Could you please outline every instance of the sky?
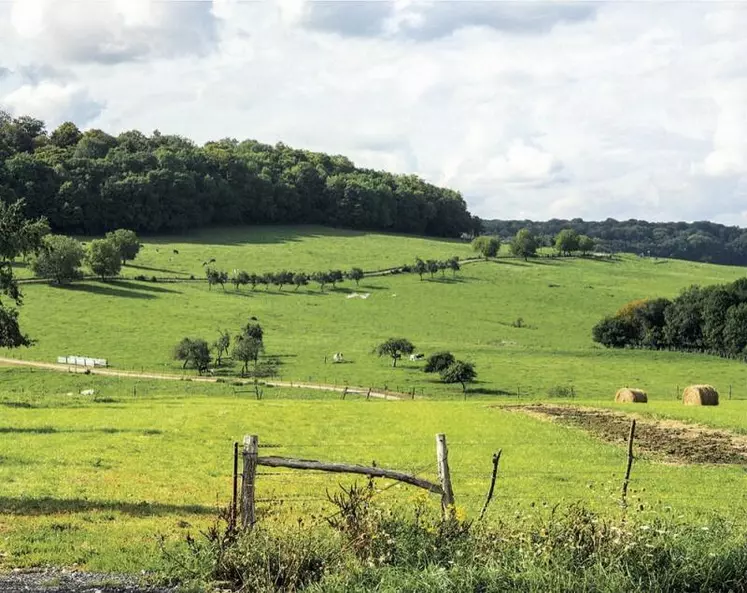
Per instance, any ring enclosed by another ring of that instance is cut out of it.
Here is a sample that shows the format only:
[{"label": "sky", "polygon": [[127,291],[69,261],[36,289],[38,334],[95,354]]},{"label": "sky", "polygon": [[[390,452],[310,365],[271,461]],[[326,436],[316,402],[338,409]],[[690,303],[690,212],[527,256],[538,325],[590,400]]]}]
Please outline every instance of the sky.
[{"label": "sky", "polygon": [[473,213],[485,218],[707,220],[747,226],[747,2],[615,0],[607,2],[564,1],[376,0],[153,1],[149,0],[0,0],[0,109],[44,119],[51,130],[64,121],[117,133],[131,129],[184,135],[200,143],[221,138],[251,139],[344,155],[360,166],[420,175],[428,181],[461,191]]}]

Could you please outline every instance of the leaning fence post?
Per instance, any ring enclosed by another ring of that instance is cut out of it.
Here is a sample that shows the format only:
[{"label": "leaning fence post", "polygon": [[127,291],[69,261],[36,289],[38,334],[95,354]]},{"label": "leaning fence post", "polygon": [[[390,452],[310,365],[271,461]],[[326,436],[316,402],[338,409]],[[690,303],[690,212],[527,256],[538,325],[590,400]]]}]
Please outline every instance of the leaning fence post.
[{"label": "leaning fence post", "polygon": [[258,436],[254,435],[248,435],[244,437],[243,448],[243,463],[241,504],[242,512],[242,528],[252,527],[256,521],[255,502],[255,485],[258,451]]},{"label": "leaning fence post", "polygon": [[622,488],[621,500],[623,508],[627,508],[627,494],[634,457],[633,452],[633,443],[635,434],[636,420],[633,418],[631,425],[628,440],[627,466]]},{"label": "leaning fence post", "polygon": [[238,491],[237,485],[238,483],[238,442],[234,442],[233,453],[232,497],[230,521],[231,521],[231,531],[235,533],[237,522],[237,513]]},{"label": "leaning fence post", "polygon": [[443,492],[442,497],[442,510],[445,512],[453,507],[454,503],[454,496],[452,487],[449,467],[448,462],[448,452],[446,440],[446,435],[439,433],[436,438],[438,473]]}]

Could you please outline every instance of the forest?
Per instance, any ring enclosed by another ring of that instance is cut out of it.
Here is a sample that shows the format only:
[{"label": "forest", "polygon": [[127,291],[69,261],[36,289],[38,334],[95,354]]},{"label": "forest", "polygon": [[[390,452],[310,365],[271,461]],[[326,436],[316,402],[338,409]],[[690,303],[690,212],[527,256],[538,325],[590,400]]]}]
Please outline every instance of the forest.
[{"label": "forest", "polygon": [[725,357],[743,359],[747,358],[747,279],[742,278],[731,284],[689,287],[673,300],[662,298],[632,301],[624,306],[613,315],[605,318],[595,325],[592,331],[594,341],[613,348],[638,348],[658,350],[665,349],[692,352],[703,352]]},{"label": "forest", "polygon": [[479,232],[480,219],[471,216],[460,193],[430,184],[415,175],[399,175],[356,167],[347,157],[294,149],[281,143],[272,146],[253,140],[222,139],[199,146],[187,138],[155,132],[149,135],[134,130],[112,135],[96,128],[83,132],[68,121],[49,133],[43,121],[25,116],[14,118],[0,110],[0,200],[8,204],[24,198],[27,218],[46,217],[52,230],[59,233],[95,235],[123,227],[146,234],[174,233],[212,224],[317,224],[340,227],[450,237]]},{"label": "forest", "polygon": [[555,236],[563,229],[573,229],[580,235],[586,235],[594,239],[598,250],[611,253],[626,252],[652,257],[671,258],[719,264],[747,265],[747,230],[734,226],[727,226],[711,222],[667,222],[661,223],[636,220],[619,221],[612,219],[601,221],[585,221],[579,218],[571,220],[552,219],[544,222],[509,220],[483,220],[485,232],[498,235],[505,240],[513,238],[520,229],[526,228],[540,239],[540,244],[550,246]]}]

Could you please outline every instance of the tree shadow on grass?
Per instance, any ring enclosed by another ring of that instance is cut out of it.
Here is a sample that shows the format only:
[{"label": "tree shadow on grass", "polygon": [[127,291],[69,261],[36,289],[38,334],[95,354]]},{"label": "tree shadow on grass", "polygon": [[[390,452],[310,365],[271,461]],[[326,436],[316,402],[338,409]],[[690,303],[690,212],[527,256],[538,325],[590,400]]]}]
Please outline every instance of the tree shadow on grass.
[{"label": "tree shadow on grass", "polygon": [[189,273],[168,269],[141,265],[129,264],[123,268],[123,272],[129,269],[144,270],[155,272],[159,272],[178,275],[185,276]]},{"label": "tree shadow on grass", "polygon": [[147,435],[160,435],[163,431],[152,429],[142,429],[144,430],[109,428],[109,427],[90,429],[59,429],[49,426],[43,426],[41,427],[25,427],[21,428],[15,427],[0,427],[0,434],[37,434],[41,435],[46,434],[88,433],[117,434],[125,433]]},{"label": "tree shadow on grass", "polygon": [[502,389],[482,387],[471,387],[467,389],[467,394],[484,395],[514,396],[517,394]]},{"label": "tree shadow on grass", "polygon": [[80,499],[62,499],[49,497],[35,498],[23,498],[0,497],[0,514],[31,516],[38,516],[54,514],[103,511],[114,511],[137,517],[157,516],[174,514],[181,515],[187,514],[208,515],[215,514],[217,509],[203,505],[183,505],[143,502],[135,503],[119,501],[107,501]]},{"label": "tree shadow on grass", "polygon": [[98,284],[80,283],[76,284],[66,285],[58,287],[61,290],[81,292],[85,292],[105,296],[121,297],[126,298],[149,299],[157,298],[155,295],[137,291],[138,290],[121,289],[111,285],[102,283]]},{"label": "tree shadow on grass", "polygon": [[155,286],[151,282],[150,284],[141,281],[137,282],[117,279],[108,282],[107,284],[115,286],[119,288],[131,290],[139,290],[158,293],[170,293],[181,294],[181,291]]}]

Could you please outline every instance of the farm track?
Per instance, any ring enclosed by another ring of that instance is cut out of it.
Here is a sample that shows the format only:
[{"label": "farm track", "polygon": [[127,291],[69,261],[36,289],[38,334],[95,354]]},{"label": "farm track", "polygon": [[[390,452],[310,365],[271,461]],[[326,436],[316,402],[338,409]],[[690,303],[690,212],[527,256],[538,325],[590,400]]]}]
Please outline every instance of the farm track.
[{"label": "farm track", "polygon": [[640,414],[620,412],[604,409],[568,405],[533,404],[523,405],[502,406],[501,409],[513,410],[525,413],[544,420],[549,420],[579,428],[607,442],[623,445],[627,441],[631,420],[636,419],[635,445],[638,449],[653,456],[663,458],[669,462],[691,464],[747,464],[747,437],[725,430],[668,419],[657,419]]},{"label": "farm track", "polygon": [[0,592],[5,593],[175,593],[175,588],[160,588],[141,584],[138,578],[125,575],[113,575],[90,573],[58,569],[34,569],[32,570],[16,570],[7,574],[0,573]]},{"label": "farm track", "polygon": [[[85,374],[127,378],[176,381],[186,381],[210,383],[218,383],[221,378],[200,376],[187,377],[172,374],[129,371],[120,371],[103,368],[94,368],[43,362],[22,360],[4,357],[0,357],[0,365],[29,367],[59,372]],[[262,385],[273,387],[299,388],[367,396],[374,398],[395,401],[411,397],[409,394],[388,391],[384,392],[373,390],[369,393],[368,388],[353,386],[343,387],[325,384],[316,384],[287,381],[262,381]],[[247,386],[254,382],[239,379],[231,379],[235,383]]]}]

